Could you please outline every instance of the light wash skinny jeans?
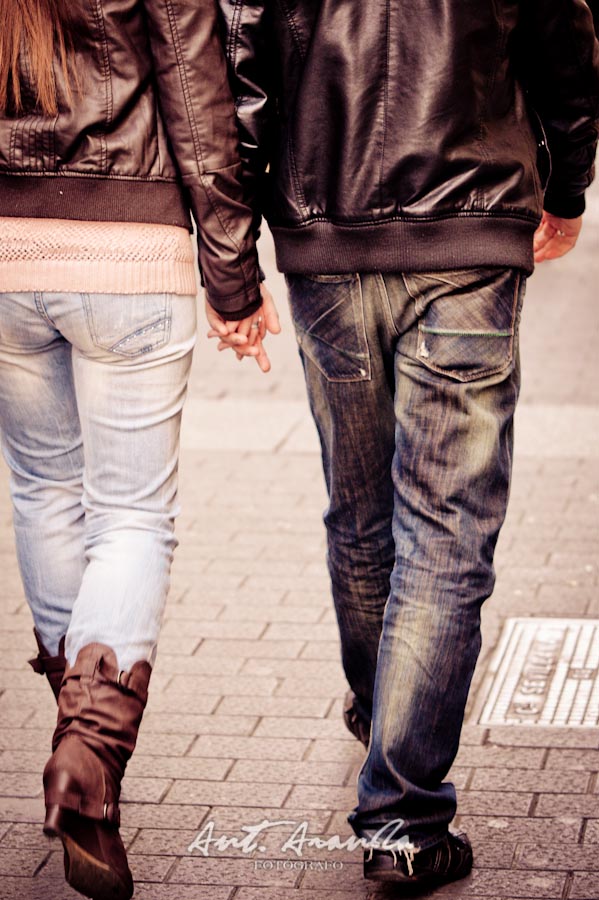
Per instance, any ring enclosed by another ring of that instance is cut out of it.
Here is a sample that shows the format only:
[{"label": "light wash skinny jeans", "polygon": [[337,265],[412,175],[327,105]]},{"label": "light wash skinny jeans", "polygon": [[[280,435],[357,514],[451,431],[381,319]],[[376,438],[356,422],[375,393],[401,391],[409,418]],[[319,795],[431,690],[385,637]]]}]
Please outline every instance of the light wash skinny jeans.
[{"label": "light wash skinny jeans", "polygon": [[180,423],[196,332],[196,297],[167,294],[120,295],[63,293],[0,293],[0,425],[4,455],[11,472],[10,483],[18,559],[26,595],[36,627],[47,650],[55,655],[61,637],[66,634],[65,651],[71,665],[82,647],[91,642],[105,643],[115,651],[121,669],[128,670],[138,659],[153,662],[170,579],[170,568],[175,547],[174,520],[177,514],[177,477]]}]

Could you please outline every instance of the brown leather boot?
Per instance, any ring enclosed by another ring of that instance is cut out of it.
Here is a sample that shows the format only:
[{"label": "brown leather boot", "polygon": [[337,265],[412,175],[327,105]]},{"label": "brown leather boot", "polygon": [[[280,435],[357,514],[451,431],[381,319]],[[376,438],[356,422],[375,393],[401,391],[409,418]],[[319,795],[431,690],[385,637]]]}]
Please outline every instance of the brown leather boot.
[{"label": "brown leather boot", "polygon": [[119,829],[120,817],[118,804],[122,777],[136,742],[138,729],[147,700],[147,691],[151,670],[149,663],[142,661],[134,664],[129,672],[119,671],[115,654],[108,646],[92,642],[81,649],[73,666],[67,666],[58,700],[58,722],[53,738],[53,753],[44,770],[46,817],[43,831],[50,836],[59,836],[64,844],[65,879],[76,890],[94,900],[129,900],[133,892],[133,883]]},{"label": "brown leather boot", "polygon": [[43,644],[39,634],[35,628],[33,629],[39,651],[38,655],[28,661],[35,672],[42,675],[45,674],[57,701],[66,665],[66,659],[64,655],[64,649],[65,637],[63,636],[60,641],[57,656],[51,656]]}]

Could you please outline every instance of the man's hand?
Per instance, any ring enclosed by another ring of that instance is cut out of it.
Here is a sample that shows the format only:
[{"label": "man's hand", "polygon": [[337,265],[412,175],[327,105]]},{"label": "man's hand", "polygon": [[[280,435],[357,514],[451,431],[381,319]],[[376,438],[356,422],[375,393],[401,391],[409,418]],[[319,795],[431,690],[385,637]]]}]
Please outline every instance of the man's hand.
[{"label": "man's hand", "polygon": [[582,216],[572,219],[560,218],[544,211],[542,220],[534,236],[534,258],[536,263],[558,258],[572,250],[576,243],[582,227]]},{"label": "man's hand", "polygon": [[210,329],[208,333],[208,338],[219,338],[218,350],[234,349],[238,360],[242,360],[246,356],[254,357],[258,365],[263,372],[268,372],[271,367],[269,359],[263,345],[263,341],[267,333],[278,334],[281,329],[278,314],[272,296],[263,283],[260,288],[262,299],[262,306],[250,316],[244,319],[237,321],[224,320],[206,301],[206,313]]}]

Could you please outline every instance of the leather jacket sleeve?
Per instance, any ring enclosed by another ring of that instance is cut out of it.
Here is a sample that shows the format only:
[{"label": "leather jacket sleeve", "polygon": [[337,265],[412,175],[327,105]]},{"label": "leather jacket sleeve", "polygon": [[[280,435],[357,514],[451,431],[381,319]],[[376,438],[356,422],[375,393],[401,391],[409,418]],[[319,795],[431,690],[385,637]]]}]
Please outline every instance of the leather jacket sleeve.
[{"label": "leather jacket sleeve", "polygon": [[260,305],[257,256],[252,229],[252,211],[247,201],[238,149],[239,140],[219,28],[216,0],[143,0],[149,29],[160,108],[180,174],[197,225],[200,269],[210,304],[226,319],[238,319],[250,314]]},{"label": "leather jacket sleeve", "polygon": [[275,95],[272,74],[276,69],[276,61],[273,57],[274,46],[269,44],[270,26],[267,0],[219,0],[226,38],[226,48],[230,82],[235,100],[238,127],[240,136],[240,154],[242,158],[248,194],[255,213],[254,230],[258,237],[261,214],[259,203],[263,192],[260,188],[270,161],[272,127],[275,114]]},{"label": "leather jacket sleeve", "polygon": [[594,162],[599,131],[599,43],[596,38],[591,10],[585,0],[529,0],[523,7],[519,46],[519,70],[530,100],[543,125],[551,160],[551,173],[547,184],[544,207],[550,213],[572,219],[582,214],[585,208],[584,192],[594,178]]}]

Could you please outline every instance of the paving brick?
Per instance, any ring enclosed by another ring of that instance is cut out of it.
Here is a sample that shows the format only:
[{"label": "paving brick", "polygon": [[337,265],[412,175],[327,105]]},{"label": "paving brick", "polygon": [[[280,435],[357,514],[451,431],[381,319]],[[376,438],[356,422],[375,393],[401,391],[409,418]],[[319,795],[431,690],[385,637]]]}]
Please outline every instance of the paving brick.
[{"label": "paving brick", "polygon": [[144,828],[137,830],[135,838],[131,845],[132,852],[139,854],[165,856],[177,856],[182,857],[187,854],[189,845],[193,842],[197,834],[197,829],[169,829]]},{"label": "paving brick", "polygon": [[356,743],[356,739],[347,730],[340,717],[334,719],[314,718],[309,716],[298,718],[292,718],[288,716],[277,717],[264,715],[254,732],[256,736],[265,737],[284,737],[317,738],[337,740],[343,740],[347,742]]},{"label": "paving brick", "polygon": [[18,871],[23,875],[33,876],[36,871],[48,857],[48,850],[31,848],[23,849],[15,849],[2,847],[0,850],[0,875],[11,875]]},{"label": "paving brick", "polygon": [[174,861],[168,857],[157,855],[141,855],[134,852],[128,854],[129,865],[133,876],[134,882],[140,881],[149,882],[162,882],[166,880],[170,870],[174,866]]},{"label": "paving brick", "polygon": [[350,766],[344,763],[313,761],[295,761],[270,760],[266,758],[262,760],[240,760],[235,762],[227,777],[227,781],[255,781],[266,776],[270,782],[289,784],[330,785],[345,785],[350,771]]},{"label": "paving brick", "polygon": [[[543,816],[554,816],[567,815],[572,813],[574,806],[573,798],[567,794],[541,794],[538,798],[538,802],[535,808],[534,815]],[[576,795],[575,806],[576,813],[585,817],[595,817],[599,816],[599,795]]]},{"label": "paving brick", "polygon": [[308,808],[340,810],[348,809],[348,811],[356,805],[357,800],[355,787],[337,787],[306,785],[300,785],[293,787],[287,799],[286,806],[300,806]]},{"label": "paving brick", "polygon": [[365,883],[358,892],[354,889],[345,891],[328,889],[318,890],[307,890],[302,887],[301,891],[281,888],[270,889],[266,888],[253,888],[243,887],[235,896],[235,900],[349,900],[350,895],[354,897],[368,897],[368,888]]},{"label": "paving brick", "polygon": [[81,895],[65,885],[64,876],[51,878],[42,869],[41,873],[34,878],[3,876],[2,883],[2,900],[81,900]]},{"label": "paving brick", "polygon": [[456,757],[456,765],[471,766],[525,769],[540,769],[543,763],[545,751],[539,748],[524,748],[500,747],[489,745],[483,746],[461,746]]},{"label": "paving brick", "polygon": [[[179,755],[186,752],[194,741],[196,735],[207,734],[249,734],[255,727],[259,719],[255,716],[246,716],[240,715],[228,716],[224,715],[214,716],[206,715],[157,713],[147,712],[144,717],[142,724],[144,736],[158,755],[164,744],[183,747]],[[168,755],[173,755],[174,750],[166,749]],[[161,735],[159,743],[156,739],[157,733]]]},{"label": "paving brick", "polygon": [[596,873],[585,873],[583,874],[575,874],[572,881],[569,896],[570,900],[598,900],[599,896],[599,880]]},{"label": "paving brick", "polygon": [[205,763],[206,758],[227,756],[234,759],[265,760],[299,760],[304,757],[310,745],[310,741],[306,739],[283,738],[237,737],[229,737],[221,735],[203,735],[198,738],[190,752],[190,756],[202,757]]},{"label": "paving brick", "polygon": [[191,884],[193,885],[177,884],[169,880],[168,884],[146,884],[137,882],[135,886],[135,900],[231,900],[235,888],[231,886],[222,886]]},{"label": "paving brick", "polygon": [[340,661],[341,657],[340,650],[339,639],[326,641],[308,641],[305,645],[300,655],[301,659],[331,660]]},{"label": "paving brick", "polygon": [[330,641],[338,639],[338,628],[336,624],[321,624],[311,625],[308,631],[303,625],[295,624],[289,624],[276,623],[268,625],[263,637],[267,640],[278,640],[282,641],[293,640],[299,640],[308,633],[311,641]]},{"label": "paving brick", "polygon": [[162,696],[167,699],[177,697],[186,698],[190,696],[201,695],[225,696],[232,695],[239,697],[248,696],[265,696],[272,695],[278,685],[278,680],[274,678],[242,675],[232,676],[174,675],[168,689],[162,692]]},{"label": "paving brick", "polygon": [[229,604],[219,618],[219,621],[241,621],[271,623],[275,622],[286,623],[301,623],[309,625],[318,621],[322,611],[318,607],[310,606],[264,604],[246,604],[241,602],[237,604]]},{"label": "paving brick", "polygon": [[188,779],[199,778],[206,780],[223,780],[233,764],[233,760],[222,755],[218,758],[200,760],[189,756],[184,758],[164,756],[148,757],[134,755],[127,767],[127,775],[130,779],[135,776],[140,780],[146,781],[153,779],[169,780],[183,777]]},{"label": "paving brick", "polygon": [[205,805],[228,804],[242,804],[250,806],[257,806],[267,803],[273,805],[282,805],[290,790],[292,785],[260,782],[249,783],[239,782],[212,782],[208,781],[179,779],[171,788],[162,804],[197,804],[201,803]]},{"label": "paving brick", "polygon": [[31,822],[42,823],[45,816],[45,811],[43,802],[43,798],[40,796],[33,798],[18,798],[12,797],[0,798],[0,822]]},{"label": "paving brick", "polygon": [[597,849],[592,846],[585,847],[574,844],[561,843],[557,845],[521,844],[517,849],[515,861],[517,868],[538,869],[573,870],[596,871],[597,863]]},{"label": "paving brick", "polygon": [[535,818],[508,816],[465,815],[460,810],[456,822],[460,828],[466,831],[474,842],[507,842],[511,844],[522,841],[537,841],[543,844],[556,843],[576,843],[579,838],[583,823],[582,817],[573,815],[554,818]]},{"label": "paving brick", "polygon": [[297,882],[299,872],[272,869],[258,868],[253,859],[233,859],[225,857],[213,858],[194,857],[179,860],[169,878],[169,883],[175,883],[179,882],[196,884],[235,885],[243,886],[254,885],[268,885],[279,884],[291,886]]},{"label": "paving brick", "polygon": [[216,710],[217,715],[226,714],[224,715],[248,714],[271,717],[292,717],[307,718],[317,716],[325,716],[330,705],[330,700],[326,698],[303,697],[299,698],[275,697],[241,697],[229,696],[223,698]]},{"label": "paving brick", "polygon": [[208,658],[204,656],[179,656],[162,654],[159,651],[154,671],[171,675],[190,675],[195,676],[200,675],[219,676],[236,675],[240,670],[243,664],[243,659],[224,655]]},{"label": "paving brick", "polygon": [[220,694],[209,695],[198,693],[187,693],[183,695],[177,691],[156,693],[150,695],[147,707],[148,712],[160,712],[180,714],[208,714],[215,710],[221,699]]},{"label": "paving brick", "polygon": [[584,842],[588,844],[593,843],[599,844],[599,819],[587,819],[586,828],[584,838]]},{"label": "paving brick", "polygon": [[180,635],[185,636],[192,635],[197,638],[238,639],[243,640],[260,638],[265,628],[264,623],[244,622],[197,621],[189,619],[166,620],[163,629],[163,635],[167,637],[176,638]]},{"label": "paving brick", "polygon": [[272,823],[284,820],[294,823],[293,827],[305,822],[310,834],[322,834],[327,830],[327,826],[331,818],[331,811],[326,809],[318,809],[294,807],[287,806],[283,809],[279,807],[260,807],[224,806],[215,805],[211,809],[204,823],[212,821],[219,832],[232,835],[241,834],[242,825],[254,826],[265,821]]},{"label": "paving brick", "polygon": [[496,791],[500,790],[529,792],[578,793],[586,793],[589,782],[589,776],[585,773],[560,770],[542,771],[527,769],[478,768],[475,772],[471,785],[471,790],[487,790]]},{"label": "paving brick", "polygon": [[164,802],[159,804],[145,803],[123,803],[121,809],[121,818],[124,826],[131,829],[147,828],[174,829],[189,829],[198,828],[202,820],[208,811],[208,805],[195,804],[191,806],[170,804]]},{"label": "paving brick", "polygon": [[[502,747],[536,747],[540,748],[551,747],[592,748],[599,749],[599,728],[564,728],[550,727],[536,728],[524,726],[491,726],[489,736],[489,743]],[[520,767],[528,767],[521,763]]]},{"label": "paving brick", "polygon": [[299,639],[292,641],[283,642],[278,640],[270,641],[263,638],[259,640],[235,640],[231,639],[221,640],[206,638],[195,653],[196,657],[206,657],[210,658],[224,656],[247,658],[248,657],[290,659],[297,657],[305,645],[305,641]]},{"label": "paving brick", "polygon": [[159,740],[151,727],[151,721],[160,720],[161,725],[163,717],[158,714],[148,714],[143,720],[135,750],[136,758],[147,756],[183,756],[193,743],[194,735],[182,733],[166,733],[170,730],[166,727],[155,730],[161,732]]},{"label": "paving brick", "polygon": [[335,740],[312,740],[308,757],[310,760],[331,761],[346,761],[360,764],[364,761],[366,754],[365,748],[357,741]]},{"label": "paving brick", "polygon": [[[533,797],[532,793],[521,793],[513,791],[470,791],[461,791],[458,797],[458,808],[461,814],[468,815],[478,815],[519,816],[526,815],[530,808]],[[554,815],[558,813],[545,813],[545,815]]]},{"label": "paving brick", "polygon": [[599,771],[599,749],[567,749],[551,749],[548,754],[545,767],[549,769],[572,770],[578,770],[586,772],[595,772]]},{"label": "paving brick", "polygon": [[315,677],[303,677],[287,678],[283,679],[276,689],[275,694],[282,697],[303,697],[307,696],[320,697],[320,696],[329,697],[333,696],[341,698],[347,690],[347,684],[344,675],[340,673],[334,678],[330,678],[325,681],[323,679]]},{"label": "paving brick", "polygon": [[40,795],[42,788],[41,778],[39,774],[28,774],[13,772],[2,772],[0,775],[0,796],[5,797],[20,797],[24,798],[33,797]]}]

